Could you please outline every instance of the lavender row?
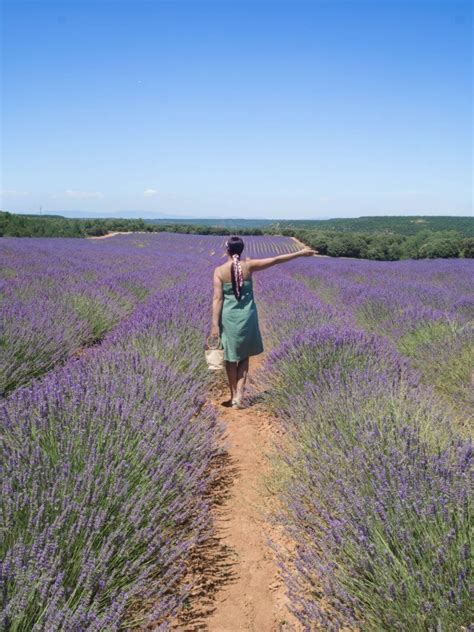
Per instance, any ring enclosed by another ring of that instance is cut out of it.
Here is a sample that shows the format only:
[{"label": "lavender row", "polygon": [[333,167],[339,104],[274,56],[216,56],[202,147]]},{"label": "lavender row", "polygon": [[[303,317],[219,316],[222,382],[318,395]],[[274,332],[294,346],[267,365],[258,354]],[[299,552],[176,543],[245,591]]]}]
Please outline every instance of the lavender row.
[{"label": "lavender row", "polygon": [[12,393],[1,405],[0,414],[4,431],[2,509],[4,540],[1,569],[3,626],[8,629],[112,630],[149,621],[158,629],[168,629],[169,622],[182,606],[191,587],[183,582],[190,550],[207,535],[210,517],[204,494],[214,475],[211,462],[218,453],[217,438],[222,431],[212,410],[203,404],[209,377],[203,362],[202,346],[209,329],[210,283],[201,287],[190,273],[197,262],[203,277],[211,277],[212,266],[209,257],[196,257],[194,250],[173,260],[175,271],[189,279],[155,294],[106,335],[101,345]]},{"label": "lavender row", "polygon": [[295,264],[260,275],[257,287],[274,345],[258,374],[270,410],[281,418],[287,430],[288,450],[279,454],[280,472],[285,472],[280,491],[281,509],[274,517],[295,544],[293,557],[276,545],[293,612],[305,629],[339,630],[346,626],[367,630],[450,630],[468,626],[472,620],[472,573],[469,547],[472,535],[473,461],[472,441],[461,438],[456,424],[435,390],[420,381],[420,374],[391,338],[362,328],[356,310],[348,310],[342,301],[327,302],[301,282],[312,268],[303,269]]},{"label": "lavender row", "polygon": [[[183,582],[188,555],[197,542],[206,537],[210,517],[204,494],[214,474],[210,464],[218,452],[216,439],[221,430],[211,409],[203,405],[208,377],[202,358],[202,342],[209,325],[209,294],[188,280],[150,299],[144,307],[124,322],[96,348],[11,394],[0,409],[4,432],[2,494],[3,547],[1,565],[3,626],[8,629],[110,630],[148,620],[153,621],[156,629],[167,629],[170,618],[182,607],[190,587]],[[184,360],[175,364],[174,357]]]},{"label": "lavender row", "polygon": [[416,325],[417,310],[420,319],[426,314],[451,316],[465,322],[474,317],[474,286],[473,281],[474,263],[469,260],[452,260],[381,262],[332,259],[328,258],[313,258],[307,261],[297,260],[292,263],[289,271],[330,303],[337,303],[347,311],[357,315],[360,324],[369,328],[379,327],[378,333],[389,331],[401,335]]},{"label": "lavender row", "polygon": [[72,355],[80,348],[98,341],[152,291],[161,287],[163,279],[167,282],[179,279],[171,263],[163,257],[144,255],[141,250],[127,245],[105,244],[73,239],[11,239],[0,240],[0,267],[2,271],[1,335],[2,351],[0,363],[0,394],[5,394],[43,374]]},{"label": "lavender row", "polygon": [[347,321],[391,340],[402,354],[409,358],[414,366],[422,372],[424,382],[434,386],[447,405],[452,408],[465,432],[469,433],[470,412],[474,407],[472,383],[474,347],[474,265],[471,260],[447,260],[387,262],[329,260],[321,258],[311,260],[304,267],[300,261],[293,262],[288,270],[294,279],[305,284],[319,299],[337,308]]}]

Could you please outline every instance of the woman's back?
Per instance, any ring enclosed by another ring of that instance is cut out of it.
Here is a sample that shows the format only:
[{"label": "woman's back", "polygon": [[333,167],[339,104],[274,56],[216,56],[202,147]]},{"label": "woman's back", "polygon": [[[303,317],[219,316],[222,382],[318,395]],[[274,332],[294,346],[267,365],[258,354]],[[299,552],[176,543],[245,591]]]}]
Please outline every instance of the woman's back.
[{"label": "woman's back", "polygon": [[257,311],[253,295],[253,283],[251,277],[244,280],[240,290],[240,299],[235,296],[232,281],[223,281],[222,287],[223,297],[223,302],[219,325],[226,360],[237,362],[245,359],[251,355],[255,355],[264,351],[259,327]]},{"label": "woman's back", "polygon": [[[232,262],[226,262],[217,268],[220,277],[223,284],[226,283],[231,283],[232,269]],[[248,264],[246,260],[240,262],[244,281],[251,279],[252,275]]]},{"label": "woman's back", "polygon": [[253,287],[253,281],[251,277],[250,278],[244,279],[242,287],[240,289],[240,299],[236,298],[231,281],[227,281],[223,282],[222,287],[224,302],[227,303],[231,302],[242,309],[246,305],[254,302]]}]

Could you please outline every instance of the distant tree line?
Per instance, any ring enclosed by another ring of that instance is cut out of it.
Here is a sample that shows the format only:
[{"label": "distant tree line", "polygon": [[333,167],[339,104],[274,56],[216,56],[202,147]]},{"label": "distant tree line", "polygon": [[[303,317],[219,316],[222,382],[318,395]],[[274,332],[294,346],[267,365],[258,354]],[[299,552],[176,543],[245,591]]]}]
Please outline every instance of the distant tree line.
[{"label": "distant tree line", "polygon": [[293,236],[315,249],[321,254],[337,257],[350,257],[393,261],[403,259],[474,257],[474,237],[466,237],[454,230],[441,231],[421,230],[413,235],[353,232],[353,233],[310,230],[302,230],[282,229],[281,234]]},{"label": "distant tree line", "polygon": [[348,232],[369,233],[377,232],[388,234],[414,235],[421,231],[427,230],[436,231],[448,231],[455,230],[467,237],[474,237],[474,218],[467,216],[369,216],[354,218],[338,218],[323,220],[282,220],[273,224],[282,230],[287,228],[292,229],[318,230],[326,232]]},{"label": "distant tree line", "polygon": [[16,214],[0,211],[0,236],[27,237],[74,237],[101,236],[113,231],[137,231],[148,230],[143,219],[77,219],[51,215],[38,215]]},{"label": "distant tree line", "polygon": [[[439,217],[424,217],[424,224],[417,224],[416,231],[393,232],[382,230],[322,230],[316,227],[323,222],[279,222],[258,227],[252,226],[231,227],[223,225],[174,222],[164,223],[150,223],[140,219],[74,219],[57,216],[21,215],[0,211],[0,236],[27,237],[76,237],[101,236],[113,231],[175,232],[188,234],[221,235],[237,234],[244,235],[284,235],[294,237],[323,254],[335,257],[350,257],[383,260],[434,258],[451,258],[455,257],[474,258],[474,238],[472,230],[473,218],[448,218],[449,229],[441,229],[445,222],[432,224],[430,220],[439,220]],[[361,218],[363,226],[367,220],[399,220],[401,218]],[[394,222],[393,226],[403,226],[402,222]],[[409,218],[402,218],[406,223]]]}]

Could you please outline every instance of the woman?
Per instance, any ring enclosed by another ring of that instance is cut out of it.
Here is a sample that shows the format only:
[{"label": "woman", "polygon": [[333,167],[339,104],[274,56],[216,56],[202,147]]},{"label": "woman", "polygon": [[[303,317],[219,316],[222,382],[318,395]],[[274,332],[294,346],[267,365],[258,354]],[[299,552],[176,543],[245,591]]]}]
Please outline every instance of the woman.
[{"label": "woman", "polygon": [[224,355],[231,396],[230,403],[233,408],[242,408],[242,401],[249,364],[249,356],[256,355],[263,351],[263,345],[259,327],[257,310],[254,300],[252,278],[253,273],[302,256],[311,256],[317,254],[315,250],[305,248],[297,252],[261,259],[247,259],[243,262],[240,258],[245,245],[240,237],[233,236],[226,243],[227,261],[215,269],[213,280],[214,292],[213,301],[211,337],[220,336],[224,351]]}]

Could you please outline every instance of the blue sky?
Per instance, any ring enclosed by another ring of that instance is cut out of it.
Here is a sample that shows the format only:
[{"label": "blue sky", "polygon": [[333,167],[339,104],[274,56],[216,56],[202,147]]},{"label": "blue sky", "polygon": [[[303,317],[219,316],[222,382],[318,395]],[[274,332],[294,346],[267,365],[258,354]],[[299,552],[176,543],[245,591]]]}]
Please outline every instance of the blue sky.
[{"label": "blue sky", "polygon": [[3,2],[1,209],[17,212],[62,212],[151,217],[159,215],[290,218],[343,217],[384,214],[434,214],[467,215],[472,213],[472,12],[470,2],[306,1],[126,1]]}]

